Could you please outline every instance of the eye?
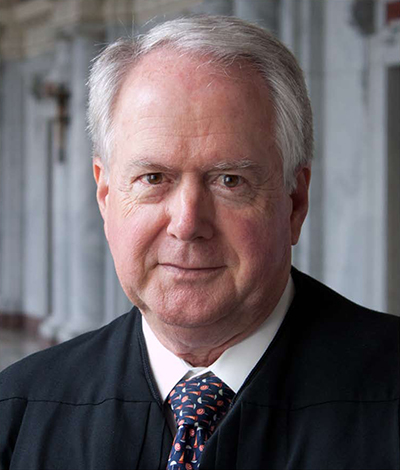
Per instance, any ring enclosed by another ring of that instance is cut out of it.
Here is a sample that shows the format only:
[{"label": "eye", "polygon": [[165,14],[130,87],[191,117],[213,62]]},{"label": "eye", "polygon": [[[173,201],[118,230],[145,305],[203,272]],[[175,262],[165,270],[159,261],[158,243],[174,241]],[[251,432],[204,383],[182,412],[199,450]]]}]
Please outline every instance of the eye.
[{"label": "eye", "polygon": [[225,186],[229,188],[234,188],[238,186],[243,183],[243,179],[241,176],[237,175],[222,175],[222,181]]},{"label": "eye", "polygon": [[145,181],[145,182],[151,185],[157,185],[162,183],[164,178],[162,173],[149,173],[151,174],[147,174],[143,177]]}]

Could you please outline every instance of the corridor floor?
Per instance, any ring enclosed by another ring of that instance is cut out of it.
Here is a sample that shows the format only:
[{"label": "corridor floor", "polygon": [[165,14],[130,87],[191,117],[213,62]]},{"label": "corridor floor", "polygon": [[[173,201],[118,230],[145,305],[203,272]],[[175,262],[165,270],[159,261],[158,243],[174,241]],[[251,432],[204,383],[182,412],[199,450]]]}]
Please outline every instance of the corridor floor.
[{"label": "corridor floor", "polygon": [[12,329],[4,329],[0,328],[0,371],[4,369],[11,364],[21,359],[26,356],[42,349],[43,349],[43,345],[28,332]]}]

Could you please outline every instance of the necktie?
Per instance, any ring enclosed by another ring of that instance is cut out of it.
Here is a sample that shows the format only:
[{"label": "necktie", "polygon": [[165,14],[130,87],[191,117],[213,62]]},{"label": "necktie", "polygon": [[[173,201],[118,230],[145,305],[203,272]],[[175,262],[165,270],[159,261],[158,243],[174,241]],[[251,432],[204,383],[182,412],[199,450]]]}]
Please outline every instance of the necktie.
[{"label": "necktie", "polygon": [[170,393],[168,401],[173,411],[178,427],[177,433],[174,440],[168,461],[167,470],[195,470],[199,468],[200,458],[206,442],[213,432],[218,421],[225,415],[235,393],[215,375],[206,375],[208,376],[195,377],[186,381],[179,382]]}]

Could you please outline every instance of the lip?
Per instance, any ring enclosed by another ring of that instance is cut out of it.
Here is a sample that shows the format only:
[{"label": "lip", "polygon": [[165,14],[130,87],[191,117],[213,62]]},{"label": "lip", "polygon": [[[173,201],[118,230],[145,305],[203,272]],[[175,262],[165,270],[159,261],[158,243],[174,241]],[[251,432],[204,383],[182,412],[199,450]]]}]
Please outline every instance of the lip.
[{"label": "lip", "polygon": [[184,266],[168,263],[161,263],[158,265],[168,272],[174,274],[184,276],[198,276],[211,274],[215,273],[224,268],[224,266]]},{"label": "lip", "polygon": [[223,267],[224,266],[187,266],[170,263],[159,263],[161,267],[162,266],[167,268],[171,268],[175,269],[193,271],[210,270],[219,269]]}]

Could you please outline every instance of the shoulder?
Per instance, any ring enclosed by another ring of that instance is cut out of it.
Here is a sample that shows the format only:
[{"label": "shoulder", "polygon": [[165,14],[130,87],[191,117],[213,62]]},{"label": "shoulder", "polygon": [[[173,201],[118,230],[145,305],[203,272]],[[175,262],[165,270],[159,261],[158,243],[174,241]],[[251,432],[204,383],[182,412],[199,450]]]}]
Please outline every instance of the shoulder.
[{"label": "shoulder", "polygon": [[104,391],[115,384],[115,374],[122,372],[118,368],[125,363],[128,352],[135,356],[137,352],[131,350],[138,348],[137,341],[133,341],[138,327],[140,313],[135,308],[130,312],[121,316],[104,327],[27,357],[5,369],[0,375],[0,402],[5,400],[14,399],[38,401],[68,401],[78,403],[83,400],[91,401],[101,399],[97,394],[100,389]]},{"label": "shoulder", "polygon": [[323,389],[329,391],[328,396],[343,385],[343,390],[338,396],[347,396],[352,399],[356,396],[365,400],[378,398],[387,399],[398,398],[399,392],[400,350],[400,317],[375,311],[361,306],[351,301],[314,279],[296,270],[291,270],[296,290],[295,297],[283,325],[282,337],[288,345],[287,349],[295,359],[296,369],[294,373],[298,380],[302,377],[308,377],[309,383],[315,385],[314,389],[318,391],[322,382],[328,385]]},{"label": "shoulder", "polygon": [[346,319],[347,322],[363,320],[365,324],[371,323],[384,328],[400,324],[400,317],[393,315],[372,310],[362,306],[348,299],[319,281],[306,274],[302,273],[296,269],[292,268],[292,275],[296,291],[296,302],[298,307],[305,307],[307,304],[307,309],[311,309],[312,312],[318,312],[325,317],[329,317],[330,315],[339,320]]},{"label": "shoulder", "polygon": [[364,347],[370,350],[387,340],[387,349],[391,345],[398,354],[400,317],[372,310],[357,304],[351,301],[315,279],[292,268],[292,276],[294,281],[296,292],[291,308],[295,313],[292,319],[296,323],[302,324],[307,330],[320,337],[329,337],[346,344],[346,340],[355,349]]}]

